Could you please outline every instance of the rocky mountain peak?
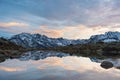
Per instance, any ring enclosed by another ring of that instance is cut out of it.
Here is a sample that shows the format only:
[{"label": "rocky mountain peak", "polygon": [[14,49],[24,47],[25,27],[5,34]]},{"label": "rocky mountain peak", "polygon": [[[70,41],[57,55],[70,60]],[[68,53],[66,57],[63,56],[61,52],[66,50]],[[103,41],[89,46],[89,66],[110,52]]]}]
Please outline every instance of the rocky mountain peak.
[{"label": "rocky mountain peak", "polygon": [[44,35],[38,34],[23,33],[15,35],[9,39],[11,40],[9,41],[16,43],[14,44],[20,45],[27,48],[37,48],[50,47],[65,46],[69,45],[73,44],[71,45],[82,44],[89,43],[104,42],[120,42],[120,32],[112,32],[110,31],[103,34],[95,35],[94,35],[89,38],[91,39],[85,40],[72,40],[61,38],[50,38]]}]

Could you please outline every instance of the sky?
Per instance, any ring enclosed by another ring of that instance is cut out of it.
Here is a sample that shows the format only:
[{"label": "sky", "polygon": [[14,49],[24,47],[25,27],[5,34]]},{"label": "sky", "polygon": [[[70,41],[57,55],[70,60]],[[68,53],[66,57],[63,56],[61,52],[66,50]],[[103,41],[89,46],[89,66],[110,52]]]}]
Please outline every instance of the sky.
[{"label": "sky", "polygon": [[10,37],[10,36],[24,32],[27,33],[37,33],[48,36],[49,37],[57,38],[60,37],[71,39],[88,39],[91,35],[102,34],[105,32],[110,31],[120,31],[120,0],[0,0],[0,36]]}]

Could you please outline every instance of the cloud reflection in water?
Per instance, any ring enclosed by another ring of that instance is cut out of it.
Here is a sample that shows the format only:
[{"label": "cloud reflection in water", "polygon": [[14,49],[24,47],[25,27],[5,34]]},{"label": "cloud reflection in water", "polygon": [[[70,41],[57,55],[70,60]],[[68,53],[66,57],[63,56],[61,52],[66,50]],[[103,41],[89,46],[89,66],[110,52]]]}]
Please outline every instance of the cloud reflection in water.
[{"label": "cloud reflection in water", "polygon": [[100,80],[104,79],[109,80],[119,80],[120,78],[119,73],[120,75],[120,70],[113,68],[107,70],[100,67],[100,63],[90,62],[92,61],[88,58],[80,57],[76,57],[73,56],[69,57],[65,57],[61,58],[55,57],[50,57],[43,60],[33,61],[34,60],[24,61],[20,61],[15,59],[11,60],[8,60],[2,63],[0,63],[0,79],[5,80],[9,79],[10,80]]}]

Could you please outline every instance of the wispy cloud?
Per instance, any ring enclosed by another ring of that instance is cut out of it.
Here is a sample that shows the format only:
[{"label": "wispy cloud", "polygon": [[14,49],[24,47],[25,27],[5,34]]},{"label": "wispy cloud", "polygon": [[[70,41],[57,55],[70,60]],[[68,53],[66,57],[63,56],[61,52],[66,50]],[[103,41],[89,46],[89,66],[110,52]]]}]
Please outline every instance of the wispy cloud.
[{"label": "wispy cloud", "polygon": [[99,26],[100,25],[90,27],[88,26],[83,25],[71,26],[67,26],[63,28],[59,29],[50,29],[50,28],[46,26],[42,26],[37,30],[33,31],[33,33],[38,33],[46,35],[50,37],[62,37],[72,39],[85,39],[90,37],[91,35],[102,34],[108,31],[120,31],[120,24],[113,24],[109,25],[105,25]]},{"label": "wispy cloud", "polygon": [[29,25],[25,23],[15,22],[0,22],[0,27],[25,27],[29,26]]},{"label": "wispy cloud", "polygon": [[17,68],[19,67],[13,68],[0,66],[0,70],[6,71],[9,72],[20,71],[24,70],[21,68]]},{"label": "wispy cloud", "polygon": [[50,37],[61,37],[63,33],[62,34],[61,30],[50,29],[46,26],[40,26],[40,28],[34,31],[31,32],[34,33],[38,33],[49,36]]}]

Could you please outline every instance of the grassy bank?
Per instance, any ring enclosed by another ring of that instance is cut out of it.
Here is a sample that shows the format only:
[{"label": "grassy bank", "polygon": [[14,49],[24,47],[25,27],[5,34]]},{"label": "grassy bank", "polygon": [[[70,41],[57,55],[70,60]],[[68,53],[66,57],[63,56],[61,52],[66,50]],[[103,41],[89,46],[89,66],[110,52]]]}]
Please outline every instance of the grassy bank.
[{"label": "grassy bank", "polygon": [[109,43],[98,42],[98,43],[83,44],[76,45],[72,45],[61,47],[52,48],[48,48],[48,50],[61,51],[61,52],[70,53],[72,55],[77,55],[80,56],[78,55],[83,56],[91,56],[102,57],[100,58],[105,57],[120,57],[120,43],[119,42],[115,42]]}]

